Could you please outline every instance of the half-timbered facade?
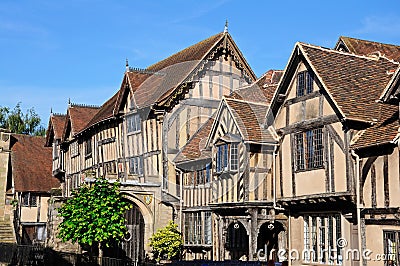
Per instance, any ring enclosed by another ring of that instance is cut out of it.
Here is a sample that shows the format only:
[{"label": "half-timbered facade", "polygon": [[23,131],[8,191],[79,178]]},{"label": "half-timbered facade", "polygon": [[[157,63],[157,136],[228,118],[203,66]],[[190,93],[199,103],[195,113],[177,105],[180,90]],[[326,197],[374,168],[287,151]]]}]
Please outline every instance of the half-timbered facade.
[{"label": "half-timbered facade", "polygon": [[182,207],[183,213],[181,226],[184,233],[186,259],[209,259],[220,260],[246,258],[254,261],[257,250],[266,246],[270,248],[285,247],[286,243],[285,234],[284,216],[275,216],[272,172],[273,154],[276,143],[270,132],[262,127],[269,102],[281,76],[282,71],[269,71],[254,83],[236,90],[222,100],[215,115],[205,123],[183,148],[174,161],[179,171],[182,182]]},{"label": "half-timbered facade", "polygon": [[[398,153],[394,151],[398,125],[398,114],[397,107],[377,102],[384,90],[394,77],[394,72],[398,67],[398,63],[379,54],[365,54],[357,55],[338,47],[338,51],[297,42],[274,97],[268,115],[275,117],[272,124],[278,133],[280,145],[276,172],[278,203],[289,215],[290,229],[288,247],[300,251],[300,257],[292,264],[338,264],[351,265],[359,263],[377,265],[377,261],[349,257],[348,250],[355,250],[361,254],[367,247],[374,254],[384,254],[389,242],[388,238],[398,223],[386,209],[376,222],[373,218],[384,208],[398,209],[397,195],[392,188],[392,201],[388,201],[390,192],[389,183],[398,186]],[[376,223],[388,225],[378,227]],[[379,134],[387,131],[392,133]]]},{"label": "half-timbered facade", "polygon": [[[54,157],[57,173],[63,182],[63,195],[66,197],[83,182],[91,182],[95,177],[103,176],[111,180],[119,179],[126,199],[134,204],[134,208],[126,214],[129,237],[122,245],[126,255],[135,261],[145,260],[145,253],[149,251],[148,240],[156,229],[167,224],[168,220],[176,219],[179,213],[180,185],[172,161],[179,150],[217,109],[220,97],[231,92],[234,88],[251,83],[256,77],[227,31],[226,31],[215,35],[145,69],[130,68],[128,65],[120,87],[116,94],[99,107],[70,104],[67,111],[61,142],[59,146],[64,159],[59,161]],[[57,146],[57,139],[53,137],[51,142]],[[48,134],[54,134],[51,128]]]}]

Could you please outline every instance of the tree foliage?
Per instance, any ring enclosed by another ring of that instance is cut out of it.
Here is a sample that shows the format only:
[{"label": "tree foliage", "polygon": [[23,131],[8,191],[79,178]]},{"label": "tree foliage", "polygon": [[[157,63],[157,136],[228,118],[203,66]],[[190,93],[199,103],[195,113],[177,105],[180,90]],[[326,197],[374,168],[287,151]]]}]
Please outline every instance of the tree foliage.
[{"label": "tree foliage", "polygon": [[73,192],[73,196],[66,201],[59,209],[59,215],[64,219],[59,226],[60,231],[58,237],[65,242],[70,240],[74,243],[93,245],[97,243],[105,244],[106,246],[113,241],[120,241],[125,235],[127,230],[125,224],[124,212],[133,207],[128,202],[124,201],[119,190],[120,184],[117,182],[111,184],[104,178],[99,178],[91,186],[87,184],[82,185],[79,189]]},{"label": "tree foliage", "polygon": [[178,225],[171,221],[166,227],[158,229],[156,233],[150,238],[150,246],[155,257],[158,262],[161,259],[167,258],[168,260],[175,259],[179,258],[181,250],[182,250],[183,246],[182,234],[177,229]]},{"label": "tree foliage", "polygon": [[0,107],[0,128],[4,128],[9,130],[14,133],[23,134],[38,135],[42,136],[45,134],[45,130],[41,125],[40,127],[41,120],[39,116],[33,108],[28,109],[26,113],[23,112],[21,108],[21,103],[17,103],[17,105],[12,110],[8,107]]}]

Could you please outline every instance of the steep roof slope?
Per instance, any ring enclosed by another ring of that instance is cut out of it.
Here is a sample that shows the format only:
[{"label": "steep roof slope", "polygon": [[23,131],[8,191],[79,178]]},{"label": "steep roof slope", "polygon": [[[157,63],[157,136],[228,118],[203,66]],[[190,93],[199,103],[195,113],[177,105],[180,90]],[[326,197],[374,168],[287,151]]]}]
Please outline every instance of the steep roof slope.
[{"label": "steep roof slope", "polygon": [[29,191],[34,192],[48,192],[53,188],[58,188],[60,184],[59,180],[52,176],[52,148],[43,146],[45,145],[45,138],[41,137],[18,134],[12,134],[11,160],[12,174],[14,181],[15,190],[19,192],[25,192]]},{"label": "steep roof slope", "polygon": [[71,130],[73,135],[74,135],[78,133],[84,129],[89,121],[93,118],[98,111],[99,111],[100,107],[95,106],[91,106],[74,104],[70,104],[68,111],[69,118],[71,122]]},{"label": "steep roof slope", "polygon": [[63,134],[65,125],[66,115],[64,114],[53,114],[53,113],[50,115],[48,128],[46,132],[46,146],[51,146],[53,141],[53,139],[62,139]]},{"label": "steep roof slope", "polygon": [[227,96],[227,98],[237,99],[246,101],[257,102],[267,104],[271,102],[274,93],[281,78],[283,74],[283,70],[269,70],[260,77],[260,78],[253,83],[247,86],[238,89],[232,92],[231,96]]},{"label": "steep roof slope", "polygon": [[383,90],[391,79],[393,74],[393,69],[398,68],[398,63],[393,62],[383,58],[374,58],[354,55],[303,43],[298,44],[304,55],[315,71],[321,82],[323,83],[335,102],[346,118],[368,121],[375,121],[379,119],[380,115],[377,101]]},{"label": "steep roof slope", "polygon": [[372,41],[364,40],[343,36],[341,36],[338,41],[335,48],[340,49],[344,44],[348,51],[348,52],[353,53],[359,55],[363,55],[367,56],[368,55],[381,53],[379,54],[390,59],[392,59],[398,62],[400,61],[400,46],[397,45],[381,43]]},{"label": "steep roof slope", "polygon": [[351,148],[357,149],[371,147],[369,146],[391,143],[399,134],[399,113],[398,106],[389,105],[385,104],[379,104],[380,118],[377,123],[370,128],[360,132],[361,133],[359,137],[354,139]]},{"label": "steep roof slope", "polygon": [[238,126],[240,130],[243,135],[243,139],[247,141],[253,141],[261,143],[271,143],[275,142],[275,141],[269,132],[263,126],[264,119],[269,105],[242,101],[240,100],[226,98],[225,101],[227,105],[231,111]]},{"label": "steep roof slope", "polygon": [[194,160],[206,159],[211,157],[211,151],[205,150],[205,145],[213,124],[214,122],[214,117],[211,117],[204,123],[186,144],[177,155],[174,160],[175,163],[179,163],[187,161]]}]

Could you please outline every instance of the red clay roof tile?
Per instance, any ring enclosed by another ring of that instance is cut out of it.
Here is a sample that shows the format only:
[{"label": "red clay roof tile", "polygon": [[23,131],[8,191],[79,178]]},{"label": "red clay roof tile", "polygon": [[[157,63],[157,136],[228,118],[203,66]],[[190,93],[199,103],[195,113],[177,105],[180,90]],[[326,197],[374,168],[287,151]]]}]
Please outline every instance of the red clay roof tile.
[{"label": "red clay roof tile", "polygon": [[12,174],[14,181],[15,190],[19,192],[29,191],[34,192],[48,192],[53,188],[58,188],[60,184],[59,180],[52,176],[52,147],[44,147],[45,143],[45,138],[41,137],[18,134],[12,134],[11,160]]}]

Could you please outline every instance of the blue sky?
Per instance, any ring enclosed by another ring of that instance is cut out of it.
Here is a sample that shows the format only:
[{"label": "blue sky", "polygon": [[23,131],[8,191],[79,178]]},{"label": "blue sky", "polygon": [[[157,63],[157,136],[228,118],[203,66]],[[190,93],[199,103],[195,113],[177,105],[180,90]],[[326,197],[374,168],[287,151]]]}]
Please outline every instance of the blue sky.
[{"label": "blue sky", "polygon": [[229,31],[258,77],[269,69],[284,69],[295,42],[300,41],[333,48],[340,35],[389,43],[400,44],[400,4],[396,1],[257,1],[154,1],[48,0],[2,0],[0,4],[0,106],[14,107],[17,102],[22,102],[23,109],[34,107],[41,117],[43,126],[47,126],[50,109],[58,113],[65,113],[68,99],[76,103],[100,105],[115,93],[119,88],[125,68],[125,59],[128,58],[130,66],[144,68],[174,53],[223,30],[225,19],[229,20]]}]

